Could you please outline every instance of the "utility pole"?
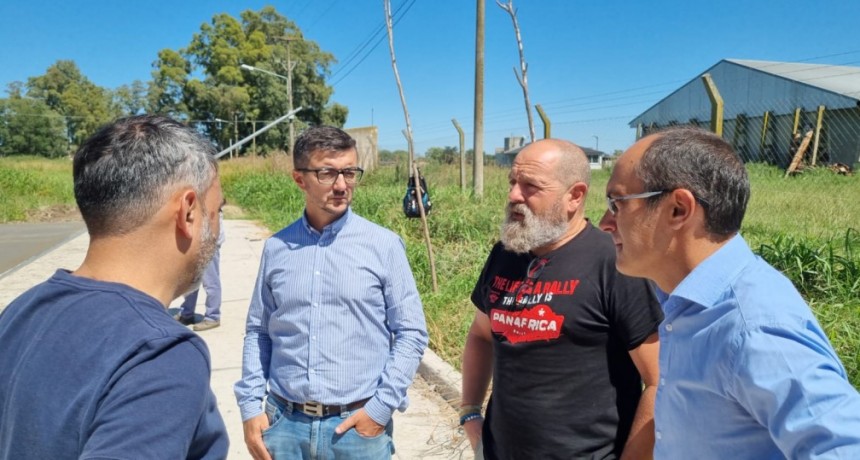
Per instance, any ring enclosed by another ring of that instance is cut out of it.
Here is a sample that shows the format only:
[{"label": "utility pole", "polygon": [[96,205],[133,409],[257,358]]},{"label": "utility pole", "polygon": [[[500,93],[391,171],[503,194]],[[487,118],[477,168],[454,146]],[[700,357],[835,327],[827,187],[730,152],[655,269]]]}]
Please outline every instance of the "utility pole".
[{"label": "utility pole", "polygon": [[[237,144],[239,140],[238,129],[238,112],[234,112],[234,134],[236,142]],[[235,151],[235,155],[238,159],[239,153],[238,147],[237,146],[234,151]],[[231,158],[233,158],[233,152],[231,152]]]},{"label": "utility pole", "polygon": [[477,5],[476,10],[476,44],[475,67],[474,124],[474,156],[473,173],[474,193],[476,197],[482,197],[483,193],[483,113],[484,79],[484,45],[485,13],[485,0],[476,0]]},{"label": "utility pole", "polygon": [[[291,61],[291,49],[290,42],[297,39],[294,37],[288,37],[283,36],[275,38],[285,43],[287,58],[287,86],[288,108],[288,113],[293,111],[292,71],[296,64]],[[292,117],[288,120],[289,124],[289,142],[288,146],[289,150],[289,155],[292,155],[295,137],[294,130],[294,118]]]}]

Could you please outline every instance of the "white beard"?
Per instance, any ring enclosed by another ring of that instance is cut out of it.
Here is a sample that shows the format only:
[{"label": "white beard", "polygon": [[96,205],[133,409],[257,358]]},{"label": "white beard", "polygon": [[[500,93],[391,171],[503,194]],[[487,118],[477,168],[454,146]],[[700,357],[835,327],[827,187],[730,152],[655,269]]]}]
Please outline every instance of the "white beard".
[{"label": "white beard", "polygon": [[[566,231],[568,227],[568,222],[562,207],[562,203],[559,199],[544,216],[535,215],[525,204],[508,204],[506,208],[506,218],[501,227],[500,239],[506,249],[515,253],[526,253],[532,250],[557,241]],[[523,221],[515,221],[511,219],[511,212],[521,213],[524,217]]]}]

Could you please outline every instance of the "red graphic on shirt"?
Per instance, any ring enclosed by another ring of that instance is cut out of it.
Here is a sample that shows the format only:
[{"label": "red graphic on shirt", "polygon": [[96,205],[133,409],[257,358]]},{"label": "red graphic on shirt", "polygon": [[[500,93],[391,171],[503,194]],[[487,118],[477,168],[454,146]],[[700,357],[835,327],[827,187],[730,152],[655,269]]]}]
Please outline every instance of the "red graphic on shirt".
[{"label": "red graphic on shirt", "polygon": [[496,309],[490,310],[490,316],[492,331],[503,336],[511,343],[531,342],[536,341],[558,339],[565,316],[555,314],[548,305],[542,304],[534,307],[516,311],[511,311]]}]

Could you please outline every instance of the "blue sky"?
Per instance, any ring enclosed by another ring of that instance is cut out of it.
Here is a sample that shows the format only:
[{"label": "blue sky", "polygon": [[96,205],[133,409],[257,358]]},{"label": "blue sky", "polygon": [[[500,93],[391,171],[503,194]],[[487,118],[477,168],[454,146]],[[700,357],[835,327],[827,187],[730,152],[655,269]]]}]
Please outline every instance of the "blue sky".
[{"label": "blue sky", "polygon": [[[626,125],[631,119],[721,59],[730,58],[849,65],[860,65],[860,2],[854,0],[780,1],[726,0],[721,2],[649,1],[515,0],[524,44],[532,104],[541,104],[552,121],[552,135],[609,152],[627,147],[634,139],[634,131]],[[405,126],[385,37],[371,53],[374,40],[355,60],[346,60],[383,25],[383,0],[296,0],[292,1],[156,0],[137,2],[84,0],[71,2],[36,0],[3,0],[0,4],[0,87],[41,74],[58,59],[73,59],[88,78],[100,86],[113,88],[136,80],[148,81],[159,49],[185,47],[202,24],[221,12],[237,17],[241,11],[272,5],[341,62],[333,66],[334,100],[349,107],[348,127],[378,125],[380,148],[406,148],[401,131]],[[392,0],[393,8],[409,8],[395,27],[395,47],[419,155],[432,146],[458,145],[458,137],[450,118],[456,118],[465,130],[467,148],[472,145],[475,23],[475,2],[460,0]],[[485,151],[492,152],[509,135],[528,136],[521,91],[511,68],[519,65],[511,18],[490,0],[486,4],[485,109]],[[535,114],[537,136],[542,134],[542,125]]]}]

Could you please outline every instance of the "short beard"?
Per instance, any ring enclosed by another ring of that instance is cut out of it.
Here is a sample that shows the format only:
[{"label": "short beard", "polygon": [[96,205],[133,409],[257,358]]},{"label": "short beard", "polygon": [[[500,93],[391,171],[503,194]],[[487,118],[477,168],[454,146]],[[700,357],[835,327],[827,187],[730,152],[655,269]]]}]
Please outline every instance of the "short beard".
[{"label": "short beard", "polygon": [[202,283],[203,274],[207,266],[214,256],[217,246],[217,242],[218,236],[213,234],[208,218],[206,216],[206,210],[203,208],[203,225],[201,233],[201,240],[199,253],[195,263],[193,275],[191,282],[184,295],[189,294],[199,289]]},{"label": "short beard", "polygon": [[[568,222],[562,208],[562,203],[560,199],[549,210],[546,215],[542,216],[535,215],[525,204],[508,204],[506,208],[506,218],[501,227],[500,239],[506,249],[515,253],[522,254],[557,241],[568,230]],[[524,215],[523,221],[515,221],[510,218],[513,211]]]}]

